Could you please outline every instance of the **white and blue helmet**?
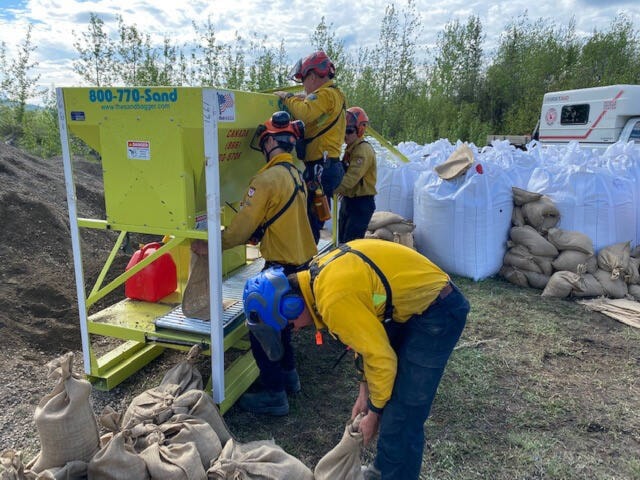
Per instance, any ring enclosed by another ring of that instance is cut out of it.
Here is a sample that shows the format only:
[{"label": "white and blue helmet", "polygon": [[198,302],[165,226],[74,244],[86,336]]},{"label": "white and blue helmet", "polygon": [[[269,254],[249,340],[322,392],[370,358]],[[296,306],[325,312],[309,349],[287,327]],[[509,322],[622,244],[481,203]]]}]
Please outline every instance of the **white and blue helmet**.
[{"label": "white and blue helmet", "polygon": [[244,310],[247,324],[250,331],[260,343],[270,360],[275,361],[281,359],[284,352],[281,340],[281,333],[291,320],[297,319],[306,307],[302,296],[293,292],[282,267],[271,267],[246,280],[243,295]]}]

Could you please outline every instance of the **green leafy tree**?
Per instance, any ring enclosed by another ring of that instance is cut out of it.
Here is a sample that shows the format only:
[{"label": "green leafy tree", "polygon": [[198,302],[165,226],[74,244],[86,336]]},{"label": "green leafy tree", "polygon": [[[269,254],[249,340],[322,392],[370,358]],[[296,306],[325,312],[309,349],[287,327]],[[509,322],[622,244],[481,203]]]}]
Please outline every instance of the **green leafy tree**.
[{"label": "green leafy tree", "polygon": [[118,80],[125,85],[137,85],[145,82],[140,82],[141,77],[145,76],[140,73],[145,67],[145,62],[148,62],[149,56],[149,36],[141,33],[135,25],[129,25],[125,24],[123,17],[118,14],[118,40],[115,48],[117,55],[117,70]]},{"label": "green leafy tree", "polygon": [[272,89],[279,86],[279,74],[283,66],[279,63],[282,59],[279,50],[267,46],[267,36],[258,37],[256,34],[250,42],[249,55],[254,61],[248,66],[248,75],[247,86],[250,91],[260,91]]},{"label": "green leafy tree", "polygon": [[55,93],[53,88],[43,93],[43,97],[44,107],[26,112],[23,124],[23,131],[18,143],[21,148],[23,148],[33,154],[43,158],[50,158],[61,153],[60,139],[58,131],[58,120]]},{"label": "green leafy tree", "polygon": [[[73,62],[73,70],[92,85],[99,86],[108,85],[114,82],[115,78],[114,67],[114,60],[115,48],[113,43],[105,29],[104,21],[94,13],[90,13],[89,25],[87,31],[82,33],[80,38],[74,42],[74,46],[80,57]],[[76,38],[78,33],[73,32]]]},{"label": "green leafy tree", "polygon": [[194,53],[192,57],[194,64],[194,73],[196,82],[203,86],[216,86],[220,85],[223,71],[223,66],[224,46],[218,42],[213,24],[209,16],[205,23],[201,26],[194,22],[193,26],[198,37]]},{"label": "green leafy tree", "polygon": [[244,40],[236,30],[235,35],[235,40],[233,44],[227,45],[224,48],[222,67],[224,80],[223,83],[227,88],[236,89],[241,89],[245,83],[245,61]]},{"label": "green leafy tree", "polygon": [[14,105],[13,110],[15,121],[17,125],[21,125],[23,120],[27,101],[28,99],[39,95],[41,92],[37,85],[41,75],[30,76],[30,71],[38,65],[38,62],[32,60],[33,52],[38,48],[32,42],[31,36],[33,25],[29,24],[25,37],[19,46],[17,57],[12,60],[9,66],[8,71],[9,76],[6,82],[7,88],[7,99]]},{"label": "green leafy tree", "polygon": [[612,21],[608,31],[603,32],[595,31],[590,39],[588,39],[582,48],[576,69],[577,79],[576,84],[583,87],[588,86],[608,85],[618,83],[627,83],[631,84],[640,82],[640,67],[639,63],[640,57],[638,43],[638,34],[629,18],[624,15],[620,15]]}]

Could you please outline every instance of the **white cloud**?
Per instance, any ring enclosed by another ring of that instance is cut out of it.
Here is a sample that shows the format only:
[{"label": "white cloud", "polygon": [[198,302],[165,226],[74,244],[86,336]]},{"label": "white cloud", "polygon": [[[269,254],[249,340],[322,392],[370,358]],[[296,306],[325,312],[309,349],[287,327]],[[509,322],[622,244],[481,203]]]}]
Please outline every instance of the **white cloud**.
[{"label": "white cloud", "polygon": [[[165,2],[145,0],[12,0],[0,0],[0,40],[6,43],[9,55],[14,55],[25,34],[29,23],[34,25],[32,39],[37,48],[33,58],[40,64],[34,73],[40,73],[42,85],[70,86],[82,84],[70,67],[77,54],[74,43],[88,27],[90,13],[96,13],[113,33],[117,28],[117,15],[121,15],[126,25],[135,25],[140,32],[151,36],[152,41],[159,43],[168,35],[176,45],[193,44],[196,39],[192,21],[201,25],[210,17],[220,42],[232,42],[236,31],[247,40],[252,32],[266,37],[266,45],[276,47],[283,38],[291,62],[311,51],[310,37],[323,16],[337,37],[345,40],[348,48],[372,47],[377,44],[380,26],[386,9],[392,2],[381,0],[319,0],[313,3],[301,0],[274,0],[270,3],[259,0],[201,0]],[[542,0],[533,4],[526,0],[416,0],[415,4],[421,23],[420,45],[426,49],[434,46],[438,36],[447,22],[457,19],[464,24],[470,15],[479,16],[486,37],[485,50],[497,45],[504,27],[526,11],[530,20],[544,18],[558,26],[566,26],[574,15],[578,34],[590,35],[594,29],[605,30],[618,13],[623,12],[640,28],[640,4],[635,0]],[[408,4],[403,1],[395,3],[396,11],[402,12]]]}]

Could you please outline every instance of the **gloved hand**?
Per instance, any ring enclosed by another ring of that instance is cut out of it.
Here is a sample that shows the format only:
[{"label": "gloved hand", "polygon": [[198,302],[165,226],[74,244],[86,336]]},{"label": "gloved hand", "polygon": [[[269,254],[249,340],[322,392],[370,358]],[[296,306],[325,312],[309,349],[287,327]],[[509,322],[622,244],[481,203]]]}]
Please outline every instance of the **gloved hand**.
[{"label": "gloved hand", "polygon": [[283,101],[287,98],[288,98],[294,95],[290,92],[281,91],[277,91],[273,93],[276,95]]}]

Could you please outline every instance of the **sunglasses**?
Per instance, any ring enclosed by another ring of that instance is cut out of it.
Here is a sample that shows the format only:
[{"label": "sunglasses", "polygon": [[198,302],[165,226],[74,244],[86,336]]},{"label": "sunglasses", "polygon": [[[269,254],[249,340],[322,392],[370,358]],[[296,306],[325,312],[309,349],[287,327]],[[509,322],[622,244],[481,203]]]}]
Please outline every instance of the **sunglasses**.
[{"label": "sunglasses", "polygon": [[346,134],[352,134],[356,133],[356,128],[348,127],[350,128],[346,128]]}]

